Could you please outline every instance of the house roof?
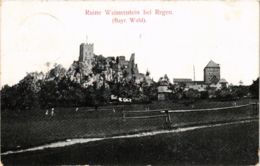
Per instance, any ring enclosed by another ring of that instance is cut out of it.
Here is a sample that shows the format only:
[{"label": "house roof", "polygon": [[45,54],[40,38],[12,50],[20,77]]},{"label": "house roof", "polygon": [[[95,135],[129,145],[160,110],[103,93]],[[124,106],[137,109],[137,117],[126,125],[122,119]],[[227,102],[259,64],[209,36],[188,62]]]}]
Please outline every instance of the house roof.
[{"label": "house roof", "polygon": [[219,67],[219,64],[215,63],[214,61],[210,60],[208,64],[207,63],[206,67]]},{"label": "house roof", "polygon": [[203,81],[193,81],[193,83],[200,84],[205,84],[205,82]]},{"label": "house roof", "polygon": [[192,79],[186,78],[174,78],[173,81],[175,83],[183,83],[192,82]]},{"label": "house roof", "polygon": [[227,83],[227,81],[223,78],[219,80],[219,83]]}]

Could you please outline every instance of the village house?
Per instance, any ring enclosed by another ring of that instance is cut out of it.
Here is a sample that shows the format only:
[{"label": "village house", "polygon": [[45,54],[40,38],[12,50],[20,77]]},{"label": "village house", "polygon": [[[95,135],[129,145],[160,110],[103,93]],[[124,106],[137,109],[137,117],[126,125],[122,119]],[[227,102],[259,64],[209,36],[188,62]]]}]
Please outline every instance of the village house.
[{"label": "village house", "polygon": [[227,87],[228,83],[224,78],[220,79],[220,65],[211,60],[210,60],[208,64],[205,66],[204,71],[204,81],[196,81],[189,78],[175,78],[173,79],[173,83],[177,88],[182,87],[184,88],[184,91],[187,91],[188,89],[192,89],[200,91],[199,92],[208,90],[207,89],[207,87],[215,88],[216,89],[220,89],[226,87]]},{"label": "village house", "polygon": [[158,82],[159,85],[157,89],[158,89],[158,100],[161,101],[167,100],[170,94],[171,92],[172,94],[172,90],[169,89],[169,87],[170,83],[168,78],[166,74],[165,76],[160,78]]}]

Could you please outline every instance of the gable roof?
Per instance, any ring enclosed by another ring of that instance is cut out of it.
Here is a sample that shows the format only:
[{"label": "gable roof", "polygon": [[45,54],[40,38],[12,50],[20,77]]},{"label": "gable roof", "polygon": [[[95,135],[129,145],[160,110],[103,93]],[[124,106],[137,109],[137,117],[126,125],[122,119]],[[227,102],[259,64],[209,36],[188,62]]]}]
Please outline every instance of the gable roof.
[{"label": "gable roof", "polygon": [[219,80],[219,83],[229,83],[223,78]]},{"label": "gable roof", "polygon": [[220,67],[219,64],[215,63],[214,61],[210,60],[208,64],[207,63],[206,67]]}]

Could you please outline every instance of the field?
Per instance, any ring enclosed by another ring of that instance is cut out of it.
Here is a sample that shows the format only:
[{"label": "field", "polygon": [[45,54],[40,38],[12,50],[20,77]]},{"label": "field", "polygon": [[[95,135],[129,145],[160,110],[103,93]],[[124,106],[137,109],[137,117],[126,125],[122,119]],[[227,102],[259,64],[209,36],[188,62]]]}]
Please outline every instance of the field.
[{"label": "field", "polygon": [[201,129],[177,133],[160,134],[152,136],[133,138],[115,139],[105,140],[83,144],[78,144],[71,146],[60,148],[52,149],[9,155],[2,157],[2,162],[5,164],[15,165],[20,164],[30,165],[47,164],[128,164],[161,164],[189,165],[194,164],[199,165],[203,164],[210,165],[216,164],[227,165],[255,165],[258,161],[257,153],[259,141],[258,136],[259,134],[258,121],[253,121],[255,122],[227,125],[210,128]]},{"label": "field", "polygon": [[[45,116],[45,110],[35,110],[19,113],[2,112],[1,115],[1,152],[17,149],[21,149],[44,144],[51,142],[73,138],[104,137],[113,135],[117,135],[133,133],[137,133],[141,131],[151,131],[164,128],[165,122],[165,117],[150,119],[137,119],[124,121],[122,118],[122,111],[143,110],[148,107],[151,109],[156,109],[169,108],[174,110],[179,109],[191,109],[191,107],[183,104],[158,102],[148,105],[125,105],[107,106],[99,107],[97,111],[92,108],[80,108],[78,112],[75,112],[75,108],[56,108],[55,115],[54,117]],[[195,125],[207,123],[213,123],[243,119],[256,118],[258,117],[258,112],[252,106],[226,111],[214,111],[190,113],[177,113],[171,114],[171,118],[175,127],[179,127],[187,125]],[[202,101],[194,104],[194,108],[209,108],[231,106],[231,102]],[[242,104],[246,104],[253,101],[247,100],[242,100],[237,102],[238,105]],[[115,112],[112,111],[114,107]]]}]

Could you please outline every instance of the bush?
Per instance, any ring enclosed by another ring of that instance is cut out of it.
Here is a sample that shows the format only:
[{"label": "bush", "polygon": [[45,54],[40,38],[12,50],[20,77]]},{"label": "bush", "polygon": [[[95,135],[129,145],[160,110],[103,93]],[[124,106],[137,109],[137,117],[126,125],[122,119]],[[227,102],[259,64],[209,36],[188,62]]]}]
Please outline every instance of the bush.
[{"label": "bush", "polygon": [[184,92],[184,95],[186,99],[194,99],[192,100],[199,99],[200,98],[200,94],[198,90],[190,89],[189,90]]},{"label": "bush", "polygon": [[254,81],[252,81],[254,82],[250,85],[249,90],[253,98],[259,99],[259,78],[258,78]]}]

